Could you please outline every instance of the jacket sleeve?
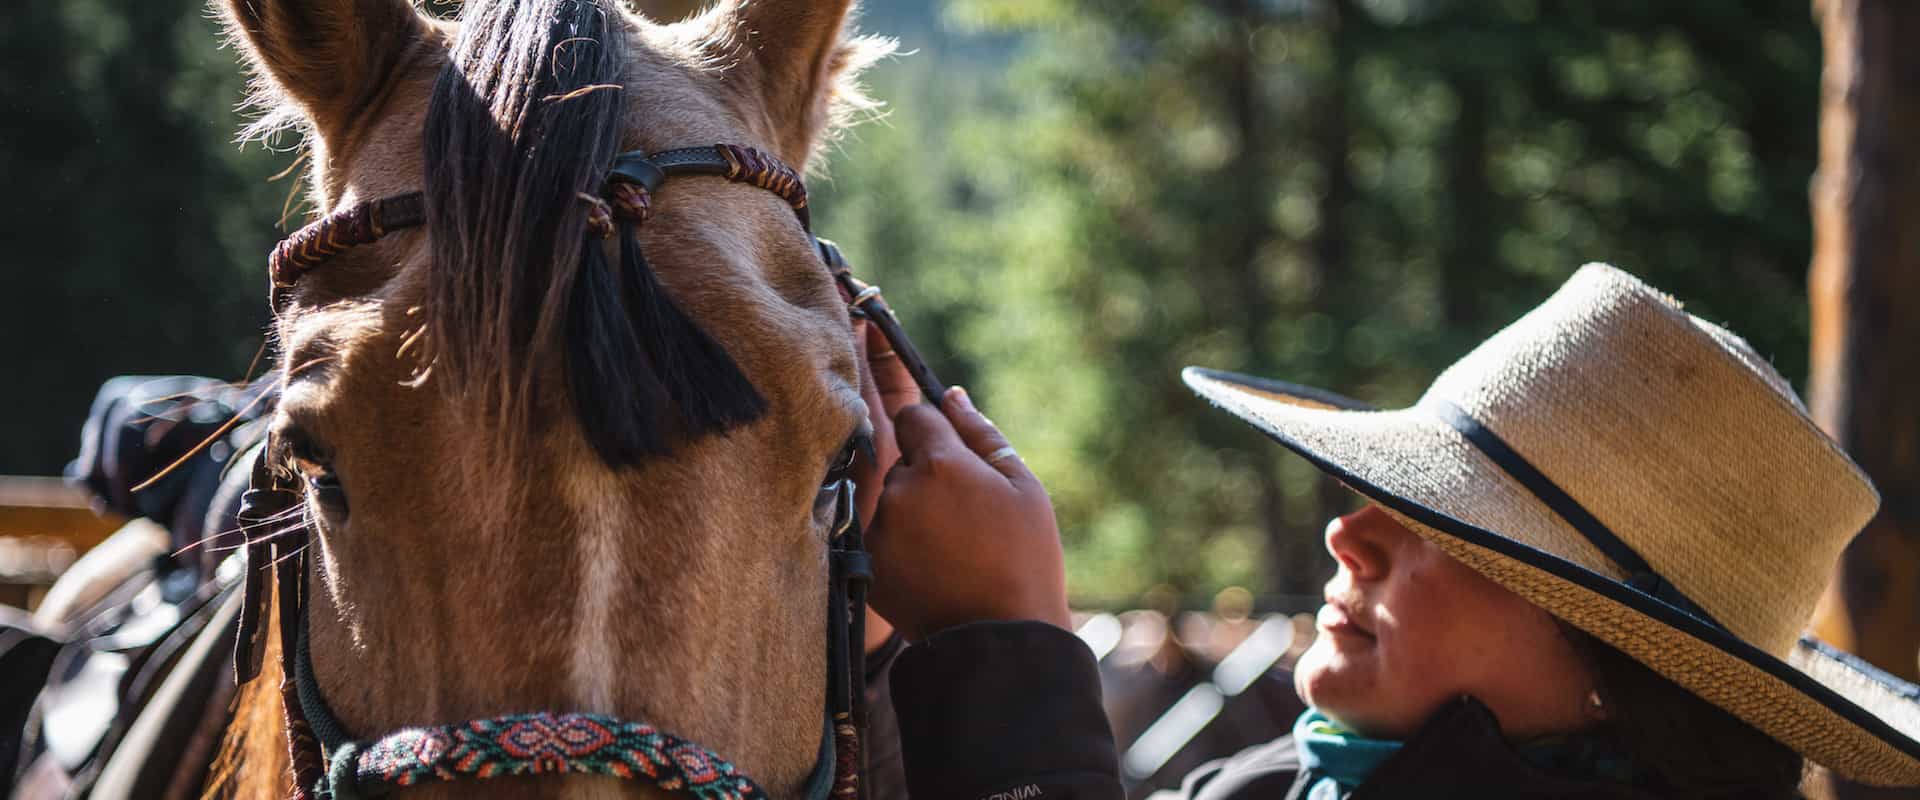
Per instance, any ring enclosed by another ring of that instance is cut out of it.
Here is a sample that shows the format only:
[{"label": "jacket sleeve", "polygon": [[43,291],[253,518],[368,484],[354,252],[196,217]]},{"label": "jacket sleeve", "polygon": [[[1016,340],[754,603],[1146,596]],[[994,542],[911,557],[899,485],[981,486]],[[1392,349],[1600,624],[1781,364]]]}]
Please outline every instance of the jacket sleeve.
[{"label": "jacket sleeve", "polygon": [[1102,707],[1097,666],[1088,648],[1074,634],[1041,622],[989,622],[959,626],[935,634],[902,652],[891,673],[892,695],[904,756],[908,789],[913,800],[1120,800],[1123,796],[1113,738]]}]

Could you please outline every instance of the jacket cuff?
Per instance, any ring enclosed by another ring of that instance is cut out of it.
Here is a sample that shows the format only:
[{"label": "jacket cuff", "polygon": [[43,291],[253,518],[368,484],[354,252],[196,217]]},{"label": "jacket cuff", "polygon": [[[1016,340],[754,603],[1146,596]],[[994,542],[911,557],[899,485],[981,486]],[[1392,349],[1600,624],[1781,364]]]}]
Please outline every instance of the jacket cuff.
[{"label": "jacket cuff", "polygon": [[893,667],[891,691],[901,736],[910,795],[917,800],[1117,800],[1122,797],[1115,746],[1102,705],[1097,664],[1085,644],[1072,633],[1042,622],[980,622],[944,630],[906,649]]}]

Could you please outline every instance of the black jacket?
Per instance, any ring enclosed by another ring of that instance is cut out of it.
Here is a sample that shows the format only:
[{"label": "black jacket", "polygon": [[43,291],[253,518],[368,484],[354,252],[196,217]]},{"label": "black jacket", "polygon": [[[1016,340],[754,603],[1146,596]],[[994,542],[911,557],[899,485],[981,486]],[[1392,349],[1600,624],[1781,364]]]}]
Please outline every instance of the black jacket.
[{"label": "black jacket", "polygon": [[[1651,800],[1657,796],[1617,783],[1555,776],[1539,770],[1510,748],[1489,709],[1473,698],[1463,696],[1439,710],[1397,753],[1379,765],[1363,785],[1337,800],[1390,800],[1394,798],[1513,798],[1517,800]],[[1260,797],[1269,800],[1336,800],[1326,791],[1315,794],[1302,775],[1299,756],[1291,735],[1206,765],[1187,776],[1179,793],[1159,800],[1249,800]]]},{"label": "black jacket", "polygon": [[[908,791],[913,800],[1118,800],[1123,797],[1114,742],[1101,706],[1098,672],[1090,651],[1073,634],[1042,623],[978,623],[943,631],[901,653],[891,671],[891,691],[904,758]],[[1346,800],[1392,800],[1396,798],[1568,798],[1572,800],[1645,800],[1656,796],[1623,785],[1551,776],[1533,767],[1506,743],[1491,713],[1475,699],[1464,697],[1444,708]],[[1161,793],[1161,800],[1336,800],[1312,795],[1300,776],[1299,758],[1290,736],[1203,766],[1187,777],[1180,791]]]},{"label": "black jacket", "polygon": [[939,632],[901,652],[891,671],[891,693],[905,767],[908,795],[915,800],[1117,800],[1122,797],[1114,742],[1102,707],[1097,666],[1089,649],[1074,634],[1040,622],[974,623]]}]

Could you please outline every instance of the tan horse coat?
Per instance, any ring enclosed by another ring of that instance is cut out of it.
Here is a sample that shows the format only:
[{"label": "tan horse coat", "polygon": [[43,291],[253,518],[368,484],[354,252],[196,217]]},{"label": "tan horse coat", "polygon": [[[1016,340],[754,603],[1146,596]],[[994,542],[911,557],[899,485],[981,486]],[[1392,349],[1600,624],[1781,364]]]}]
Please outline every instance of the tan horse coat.
[{"label": "tan horse coat", "polygon": [[[664,189],[641,237],[656,274],[682,308],[727,349],[768,402],[768,415],[746,427],[684,444],[671,457],[616,472],[597,459],[565,403],[567,388],[553,359],[532,354],[525,376],[538,420],[529,430],[498,437],[465,388],[433,372],[435,356],[470,344],[429,338],[429,230],[408,230],[334,260],[305,278],[276,324],[278,362],[289,378],[272,427],[282,441],[301,441],[287,468],[336,474],[350,502],[337,509],[308,494],[307,517],[316,539],[311,629],[316,676],[342,721],[362,737],[401,727],[536,710],[601,712],[654,723],[727,756],[778,796],[795,794],[817,755],[823,712],[826,516],[816,494],[828,463],[865,419],[846,311],[789,210],[770,193],[713,179],[689,179]],[[226,0],[219,5],[263,92],[267,128],[288,120],[307,133],[313,205],[318,212],[423,188],[422,132],[433,88],[459,35],[455,25],[422,17],[403,0]],[[627,39],[621,149],[663,149],[727,141],[759,147],[803,165],[838,118],[863,102],[849,80],[888,45],[847,34],[848,1],[758,0],[727,4],[679,25],[659,26],[606,4]],[[216,792],[241,797],[285,796],[286,760],[275,643],[267,653],[268,672],[243,692]],[[606,797],[645,793],[609,778],[500,780],[408,789],[406,797]]]}]

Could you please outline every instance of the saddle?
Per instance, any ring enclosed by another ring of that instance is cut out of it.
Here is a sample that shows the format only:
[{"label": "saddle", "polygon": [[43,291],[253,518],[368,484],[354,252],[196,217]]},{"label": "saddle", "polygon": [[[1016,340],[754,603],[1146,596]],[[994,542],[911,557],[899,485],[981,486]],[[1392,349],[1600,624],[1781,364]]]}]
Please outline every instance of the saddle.
[{"label": "saddle", "polygon": [[[243,565],[237,558],[219,559],[220,533],[233,530],[233,513],[250,471],[229,466],[250,464],[255,453],[246,446],[260,435],[256,421],[272,403],[267,383],[239,388],[208,378],[127,376],[110,380],[99,390],[83,434],[81,455],[68,469],[69,479],[92,490],[99,506],[134,520],[85,556],[52,589],[38,611],[0,610],[0,797],[197,798],[225,721],[234,686],[223,659],[230,645]],[[160,480],[147,480],[171,466]]]},{"label": "saddle", "polygon": [[[231,642],[241,564],[226,565],[210,580],[196,583],[185,568],[160,566],[156,564],[130,577],[63,630],[41,631],[36,639],[53,645],[53,656],[46,662],[44,682],[25,717],[18,755],[20,766],[14,796],[25,800],[48,797],[141,798],[196,798],[225,719],[234,688],[219,641]],[[9,685],[31,686],[30,676],[8,670]]]}]

